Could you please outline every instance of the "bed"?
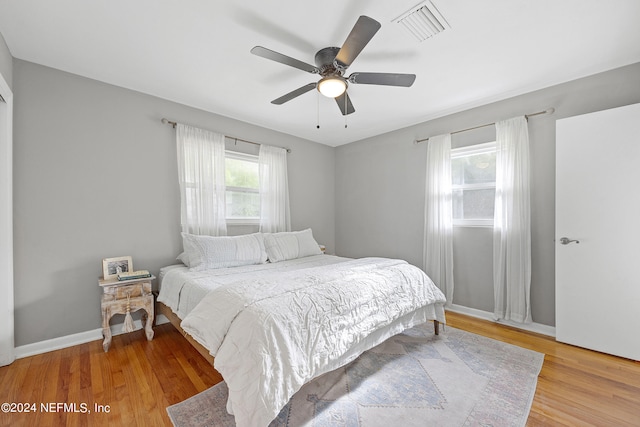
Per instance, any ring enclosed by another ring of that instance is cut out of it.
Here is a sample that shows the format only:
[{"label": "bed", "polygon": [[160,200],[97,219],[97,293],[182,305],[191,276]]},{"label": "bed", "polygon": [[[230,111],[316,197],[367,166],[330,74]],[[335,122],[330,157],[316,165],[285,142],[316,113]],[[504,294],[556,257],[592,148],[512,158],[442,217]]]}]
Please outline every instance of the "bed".
[{"label": "bed", "polygon": [[302,385],[316,377],[351,362],[362,353],[405,329],[430,320],[445,324],[444,295],[420,269],[401,260],[381,258],[352,259],[322,254],[309,229],[298,232],[219,237],[182,235],[185,251],[180,258],[184,264],[165,267],[160,272],[159,309],[214,366],[226,381],[229,391],[227,410],[234,415],[238,426],[267,426]]}]

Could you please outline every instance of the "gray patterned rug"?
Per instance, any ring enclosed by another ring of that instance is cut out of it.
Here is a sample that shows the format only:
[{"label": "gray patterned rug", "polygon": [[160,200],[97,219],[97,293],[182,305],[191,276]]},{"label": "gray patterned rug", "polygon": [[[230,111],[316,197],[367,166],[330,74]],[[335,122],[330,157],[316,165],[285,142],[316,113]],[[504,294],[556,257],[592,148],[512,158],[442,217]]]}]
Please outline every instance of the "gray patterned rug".
[{"label": "gray patterned rug", "polygon": [[[404,426],[524,426],[528,417],[544,355],[539,353],[463,331],[448,327],[437,336],[433,335],[433,323],[429,322],[394,336],[375,348],[364,353],[349,365],[321,376],[304,386],[283,409],[269,427],[332,426],[375,427]],[[235,426],[234,418],[226,412],[227,387],[221,383],[180,403],[166,408],[175,427],[198,426]]]}]

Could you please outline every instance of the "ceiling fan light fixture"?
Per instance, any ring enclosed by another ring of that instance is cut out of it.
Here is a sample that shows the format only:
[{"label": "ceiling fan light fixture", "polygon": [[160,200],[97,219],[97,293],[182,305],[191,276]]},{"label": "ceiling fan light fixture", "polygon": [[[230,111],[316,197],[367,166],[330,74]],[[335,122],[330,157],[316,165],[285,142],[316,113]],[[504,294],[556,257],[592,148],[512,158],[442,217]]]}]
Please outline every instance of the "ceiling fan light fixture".
[{"label": "ceiling fan light fixture", "polygon": [[335,98],[341,95],[346,91],[347,85],[346,81],[344,78],[337,76],[328,76],[321,79],[318,83],[317,87],[319,92],[323,95],[330,98]]}]

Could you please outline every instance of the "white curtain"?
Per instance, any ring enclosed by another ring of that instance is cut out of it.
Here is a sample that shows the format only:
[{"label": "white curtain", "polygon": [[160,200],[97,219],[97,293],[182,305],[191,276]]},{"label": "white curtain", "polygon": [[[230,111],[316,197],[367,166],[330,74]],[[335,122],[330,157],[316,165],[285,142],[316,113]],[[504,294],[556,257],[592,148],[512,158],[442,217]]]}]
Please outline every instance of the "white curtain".
[{"label": "white curtain", "polygon": [[495,318],[527,323],[532,322],[530,306],[531,252],[530,216],[529,138],[526,118],[522,116],[502,121],[496,123],[496,192],[494,218],[494,242],[493,246]]},{"label": "white curtain", "polygon": [[426,273],[443,292],[447,299],[447,305],[452,304],[454,284],[453,271],[452,181],[451,174],[451,134],[446,134],[429,138],[427,152],[425,206],[424,265]]},{"label": "white curtain", "polygon": [[288,182],[287,169],[287,154],[286,149],[264,145],[260,145],[259,158],[259,177],[261,210],[260,219],[260,231],[270,233],[287,231],[291,231],[289,204]]},{"label": "white curtain", "polygon": [[181,199],[181,223],[183,232],[194,234],[217,236],[226,235],[225,202],[225,135],[184,125],[178,123],[176,131],[178,168]]}]

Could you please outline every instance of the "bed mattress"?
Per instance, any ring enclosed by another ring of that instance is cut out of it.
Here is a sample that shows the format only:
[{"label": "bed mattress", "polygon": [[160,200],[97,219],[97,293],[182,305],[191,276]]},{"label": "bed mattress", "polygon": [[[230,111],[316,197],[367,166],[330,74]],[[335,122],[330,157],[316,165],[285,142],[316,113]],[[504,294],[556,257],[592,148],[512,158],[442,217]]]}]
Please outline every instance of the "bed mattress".
[{"label": "bed mattress", "polygon": [[347,258],[323,254],[283,261],[276,263],[268,263],[200,271],[191,271],[183,264],[173,265],[162,268],[159,275],[159,292],[158,301],[168,306],[181,320],[212,290],[234,282],[250,280],[260,277],[265,274],[270,273],[286,272],[340,263],[351,260]]}]

